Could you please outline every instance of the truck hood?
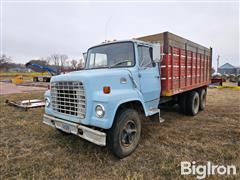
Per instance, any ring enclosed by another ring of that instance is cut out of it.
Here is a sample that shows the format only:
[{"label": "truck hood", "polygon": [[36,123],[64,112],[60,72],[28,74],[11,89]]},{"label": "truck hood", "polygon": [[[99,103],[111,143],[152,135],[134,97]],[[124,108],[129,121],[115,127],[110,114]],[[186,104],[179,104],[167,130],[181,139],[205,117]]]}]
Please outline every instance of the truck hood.
[{"label": "truck hood", "polygon": [[86,81],[90,79],[93,80],[100,80],[101,77],[104,77],[105,80],[111,78],[118,76],[119,77],[125,76],[129,74],[130,73],[128,70],[124,69],[117,69],[113,68],[115,69],[96,69],[86,70],[76,71],[65,74],[60,75],[52,77],[51,80],[51,82],[62,81]]},{"label": "truck hood", "polygon": [[[52,77],[51,79],[51,83],[57,82],[72,81],[82,82],[83,83],[85,98],[85,105],[86,109],[85,118],[80,118],[80,117],[62,113],[55,111],[51,111],[51,115],[58,118],[82,124],[105,128],[106,129],[111,127],[115,112],[118,105],[126,100],[135,100],[140,97],[140,93],[137,88],[133,85],[138,78],[138,72],[134,68],[130,69],[118,68],[114,68],[112,69],[97,69],[77,71],[73,72]],[[95,108],[97,104],[101,104],[105,107],[106,113],[103,119],[97,118],[95,114]],[[107,87],[105,86],[110,87],[110,93],[106,95],[103,91],[103,87]]]}]

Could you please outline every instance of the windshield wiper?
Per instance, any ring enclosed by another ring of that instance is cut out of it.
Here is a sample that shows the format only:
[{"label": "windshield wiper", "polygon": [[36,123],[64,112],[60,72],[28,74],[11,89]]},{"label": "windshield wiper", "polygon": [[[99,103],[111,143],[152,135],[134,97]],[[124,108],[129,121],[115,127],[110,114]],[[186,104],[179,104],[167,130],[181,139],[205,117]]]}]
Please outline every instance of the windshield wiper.
[{"label": "windshield wiper", "polygon": [[133,62],[130,60],[122,60],[124,61],[120,61],[110,66],[109,67],[109,68],[114,67],[120,64],[127,62]]}]

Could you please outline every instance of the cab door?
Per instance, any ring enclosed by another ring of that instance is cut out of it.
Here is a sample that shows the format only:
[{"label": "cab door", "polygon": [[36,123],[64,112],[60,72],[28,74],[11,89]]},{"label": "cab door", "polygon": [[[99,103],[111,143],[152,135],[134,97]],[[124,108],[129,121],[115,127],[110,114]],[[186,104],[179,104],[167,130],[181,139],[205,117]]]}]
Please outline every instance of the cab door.
[{"label": "cab door", "polygon": [[155,106],[157,106],[159,102],[160,96],[160,77],[158,65],[153,62],[152,57],[152,48],[148,46],[144,45],[138,45],[138,49],[139,67],[139,75],[140,89],[143,96],[144,101],[149,108],[149,109],[156,108]]}]

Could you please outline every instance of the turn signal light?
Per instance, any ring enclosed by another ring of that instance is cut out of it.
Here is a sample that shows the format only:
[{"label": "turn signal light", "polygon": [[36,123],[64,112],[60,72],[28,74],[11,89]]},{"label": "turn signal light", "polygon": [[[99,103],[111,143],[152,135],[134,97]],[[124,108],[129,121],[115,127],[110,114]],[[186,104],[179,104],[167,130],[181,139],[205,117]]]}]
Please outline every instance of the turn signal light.
[{"label": "turn signal light", "polygon": [[111,89],[110,88],[109,86],[105,86],[103,87],[103,91],[105,94],[109,94]]}]

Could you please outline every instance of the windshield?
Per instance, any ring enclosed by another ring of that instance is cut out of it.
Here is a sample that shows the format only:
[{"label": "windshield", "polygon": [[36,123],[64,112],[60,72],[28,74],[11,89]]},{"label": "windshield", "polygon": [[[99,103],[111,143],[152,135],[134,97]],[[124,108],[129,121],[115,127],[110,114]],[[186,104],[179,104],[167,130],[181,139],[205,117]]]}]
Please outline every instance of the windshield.
[{"label": "windshield", "polygon": [[134,46],[132,42],[122,42],[118,43],[115,43],[111,44],[103,45],[89,49],[87,57],[87,61],[86,68],[88,69],[97,68],[101,68],[110,67],[108,68],[115,67],[129,67],[134,65]]}]

